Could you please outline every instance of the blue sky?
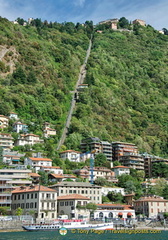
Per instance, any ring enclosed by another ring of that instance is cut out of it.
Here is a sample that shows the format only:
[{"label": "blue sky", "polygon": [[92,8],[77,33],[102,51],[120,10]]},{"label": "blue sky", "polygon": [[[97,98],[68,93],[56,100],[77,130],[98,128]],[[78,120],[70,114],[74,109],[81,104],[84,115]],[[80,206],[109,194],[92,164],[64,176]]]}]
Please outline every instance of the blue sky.
[{"label": "blue sky", "polygon": [[155,29],[160,30],[164,27],[168,29],[168,0],[0,0],[0,16],[5,17],[10,20],[14,20],[18,17],[22,18],[26,20],[30,17],[37,18],[41,18],[42,21],[46,20],[48,21],[65,22],[78,22],[83,23],[87,20],[92,20],[96,24],[100,21],[112,18],[118,18],[125,17],[131,21],[137,18],[145,20],[147,24],[149,24],[155,28]]}]

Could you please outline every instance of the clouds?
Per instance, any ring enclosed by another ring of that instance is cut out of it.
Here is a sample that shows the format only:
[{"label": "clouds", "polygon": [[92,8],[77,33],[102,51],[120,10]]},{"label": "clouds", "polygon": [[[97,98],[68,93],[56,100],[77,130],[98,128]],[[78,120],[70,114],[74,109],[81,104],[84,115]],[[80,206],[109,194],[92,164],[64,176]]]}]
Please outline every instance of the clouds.
[{"label": "clouds", "polygon": [[83,7],[85,3],[85,0],[73,0],[74,5],[76,6]]},{"label": "clouds", "polygon": [[153,0],[140,0],[142,1],[136,0],[70,0],[28,0],[0,0],[0,16],[8,18],[10,20],[14,20],[20,17],[26,20],[30,17],[36,18],[40,18],[44,20],[61,22],[68,21],[84,23],[87,20],[93,20],[94,24],[98,23],[100,21],[105,20],[111,18],[119,18],[124,16],[129,20],[133,20],[137,18],[145,20],[149,24],[158,29],[167,28],[168,18],[167,11],[168,13],[168,4],[167,0],[159,0],[161,1]]}]

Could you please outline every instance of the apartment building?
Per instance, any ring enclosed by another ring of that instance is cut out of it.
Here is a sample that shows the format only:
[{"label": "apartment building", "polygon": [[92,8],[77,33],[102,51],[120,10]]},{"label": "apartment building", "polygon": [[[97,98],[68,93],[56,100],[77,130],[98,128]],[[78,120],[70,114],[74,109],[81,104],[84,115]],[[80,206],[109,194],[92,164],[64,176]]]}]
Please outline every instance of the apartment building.
[{"label": "apartment building", "polygon": [[86,197],[90,199],[91,202],[98,204],[98,203],[102,203],[101,192],[101,186],[99,186],[92,184],[84,182],[72,182],[64,181],[66,182],[61,182],[51,186],[49,187],[58,191],[57,192],[58,196],[61,196],[73,194],[78,194]]},{"label": "apartment building", "polygon": [[12,204],[11,208],[13,213],[13,215],[18,207],[22,208],[25,215],[30,214],[30,212],[34,211],[36,220],[47,220],[56,219],[57,217],[57,192],[54,190],[44,186],[38,185],[35,186],[31,185],[32,186],[24,187],[25,186],[16,189],[12,191]]},{"label": "apartment building", "polygon": [[13,140],[13,136],[12,138],[11,134],[5,133],[0,133],[0,147],[4,148],[5,150],[5,148],[8,149],[12,149],[13,147],[14,141]]},{"label": "apartment building", "polygon": [[82,207],[86,206],[90,201],[91,200],[87,197],[77,194],[70,194],[72,195],[59,196],[57,197],[58,207],[58,215],[64,215],[64,214],[68,215],[69,220],[70,219],[72,218],[79,219],[83,218],[85,219],[89,219],[90,211],[86,209],[82,209]]},{"label": "apartment building", "polygon": [[142,155],[138,154],[134,155],[136,154],[129,153],[128,154],[124,154],[126,155],[120,157],[120,160],[121,164],[130,168],[132,168],[138,170],[143,170],[144,172],[144,159]]},{"label": "apartment building", "polygon": [[30,179],[30,175],[29,175],[31,172],[31,170],[25,169],[19,170],[21,169],[0,169],[0,178],[2,178],[11,179],[7,182],[9,183],[13,185],[13,186],[28,185],[32,184],[32,180]]},{"label": "apartment building", "polygon": [[50,173],[62,175],[63,173],[63,169],[62,169],[58,166],[41,166],[40,169],[42,171],[46,171],[44,172]]},{"label": "apartment building", "polygon": [[81,152],[73,150],[68,150],[64,151],[59,153],[61,154],[59,154],[61,159],[66,160],[67,159],[72,162],[80,162],[80,156]]},{"label": "apartment building", "polygon": [[99,153],[103,153],[106,157],[108,161],[112,162],[112,147],[111,143],[110,143],[106,141],[102,141],[98,138],[96,137],[93,137],[89,138],[83,139],[80,145],[81,151],[84,152],[91,152],[95,151],[94,155],[97,155]]},{"label": "apartment building", "polygon": [[164,199],[163,197],[157,196],[144,196],[139,199],[134,201],[134,207],[137,215],[138,214],[143,214],[148,217],[151,218],[157,218],[158,214],[161,213],[168,212],[168,200]]},{"label": "apartment building", "polygon": [[136,145],[131,143],[121,142],[112,142],[113,159],[113,161],[120,161],[121,157],[122,156],[132,154],[137,155],[138,153],[138,149]]},{"label": "apartment building", "polygon": [[57,182],[66,181],[68,179],[73,181],[77,181],[76,180],[77,177],[71,174],[56,174],[50,173],[48,177],[48,180],[52,182]]},{"label": "apartment building", "polygon": [[9,178],[4,178],[0,177],[0,207],[11,207],[11,201],[12,203],[11,198],[12,194],[11,192],[13,189],[13,187],[11,183],[10,182],[11,179]]},{"label": "apartment building", "polygon": [[4,129],[4,128],[8,127],[9,122],[9,118],[3,115],[0,115],[0,129]]}]

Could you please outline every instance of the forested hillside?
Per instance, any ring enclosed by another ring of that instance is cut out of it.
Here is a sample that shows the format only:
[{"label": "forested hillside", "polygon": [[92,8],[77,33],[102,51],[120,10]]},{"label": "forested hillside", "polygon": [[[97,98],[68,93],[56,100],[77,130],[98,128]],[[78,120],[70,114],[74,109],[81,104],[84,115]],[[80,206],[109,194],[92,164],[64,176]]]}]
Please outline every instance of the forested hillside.
[{"label": "forested hillside", "polygon": [[126,32],[118,32],[106,29],[101,33],[95,33],[94,35],[92,52],[89,60],[87,77],[86,81],[89,85],[88,89],[81,97],[72,122],[70,139],[80,138],[79,133],[84,136],[97,136],[104,140],[113,141],[118,140],[132,142],[138,145],[140,150],[167,156],[168,150],[168,92],[168,37],[159,33],[149,26],[143,27],[136,25],[134,31]]},{"label": "forested hillside", "polygon": [[[87,68],[86,82],[89,87],[80,96],[65,145],[68,148],[79,149],[80,140],[84,137],[95,136],[108,141],[126,141],[135,143],[141,151],[145,151],[165,157],[168,153],[168,136],[168,59],[168,36],[161,34],[150,26],[143,27],[136,25],[132,31],[126,32],[114,31],[107,28],[101,33],[96,32],[97,26],[93,34],[93,45]],[[13,24],[6,19],[0,17],[0,114],[8,115],[12,111],[17,112],[22,120],[29,125],[29,131],[38,134],[42,133],[42,124],[47,121],[53,124],[57,130],[56,144],[60,136],[70,104],[72,94],[79,72],[80,67],[84,60],[92,28],[91,22],[87,21],[85,25],[69,23],[62,24],[42,22],[38,19],[30,25],[25,26]]]},{"label": "forested hillside", "polygon": [[35,133],[39,133],[42,129],[42,124],[46,121],[56,125],[58,135],[61,130],[65,120],[72,96],[73,95],[69,92],[73,90],[78,76],[80,67],[84,60],[89,41],[86,33],[86,29],[79,24],[67,23],[63,24],[55,23],[53,24],[43,23],[38,19],[31,25],[24,26],[11,23],[6,19],[0,17],[0,49],[2,54],[0,64],[0,82],[1,86],[0,91],[0,114],[8,115],[10,111],[14,111],[18,113],[20,118],[29,125],[29,130]]}]

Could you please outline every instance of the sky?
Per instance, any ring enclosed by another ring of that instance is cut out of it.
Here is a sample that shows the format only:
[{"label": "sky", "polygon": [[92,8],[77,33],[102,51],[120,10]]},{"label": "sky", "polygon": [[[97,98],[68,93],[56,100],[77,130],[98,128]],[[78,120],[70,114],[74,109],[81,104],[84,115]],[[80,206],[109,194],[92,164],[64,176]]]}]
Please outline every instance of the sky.
[{"label": "sky", "polygon": [[83,23],[88,20],[92,20],[94,24],[96,24],[101,21],[114,18],[118,18],[124,17],[131,21],[138,19],[146,20],[146,24],[149,24],[157,30],[161,30],[163,28],[168,28],[168,0],[0,0],[0,16],[6,18],[11,21],[15,20],[19,17],[25,19],[23,20],[28,20],[28,18],[40,18],[43,22],[44,20],[61,23],[64,22]]}]

